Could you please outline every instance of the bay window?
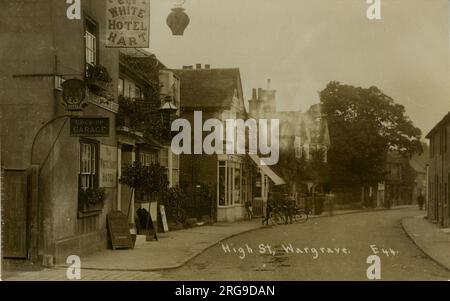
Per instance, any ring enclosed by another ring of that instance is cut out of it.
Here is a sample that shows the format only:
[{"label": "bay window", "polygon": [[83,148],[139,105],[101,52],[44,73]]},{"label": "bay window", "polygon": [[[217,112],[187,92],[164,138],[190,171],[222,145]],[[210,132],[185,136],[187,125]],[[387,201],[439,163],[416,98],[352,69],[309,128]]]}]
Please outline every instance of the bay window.
[{"label": "bay window", "polygon": [[246,178],[248,173],[243,172],[244,165],[240,163],[231,161],[219,161],[218,166],[218,206],[228,206],[242,204],[246,201],[247,197],[247,186],[246,186],[248,182]]}]

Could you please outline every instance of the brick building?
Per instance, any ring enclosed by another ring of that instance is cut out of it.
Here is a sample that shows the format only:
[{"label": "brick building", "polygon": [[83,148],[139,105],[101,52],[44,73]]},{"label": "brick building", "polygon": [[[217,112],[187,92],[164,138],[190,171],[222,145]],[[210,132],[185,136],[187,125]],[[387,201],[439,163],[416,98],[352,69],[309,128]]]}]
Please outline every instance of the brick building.
[{"label": "brick building", "polygon": [[[0,75],[1,87],[0,96],[2,159],[5,170],[5,196],[3,200],[3,257],[37,259],[46,257],[63,263],[68,255],[94,252],[107,247],[106,214],[113,209],[117,188],[117,142],[115,130],[115,115],[118,109],[117,93],[119,50],[105,47],[103,38],[106,28],[106,1],[82,1],[82,20],[69,20],[66,15],[67,5],[64,1],[43,0],[39,1],[2,1],[1,7],[2,23],[2,50]],[[109,119],[109,136],[85,138],[71,136],[68,112],[63,104],[62,81],[76,78],[89,84],[86,97],[87,105],[82,112],[72,113],[78,117],[100,117]],[[105,188],[106,198],[95,204],[81,203],[80,189],[90,189]],[[106,71],[104,79],[105,89],[97,87],[86,70]]]},{"label": "brick building", "polygon": [[[129,193],[119,182],[122,164],[136,162],[147,164],[157,162],[167,167],[172,187],[178,184],[178,170],[177,157],[171,155],[167,140],[152,137],[123,124],[123,115],[119,114],[119,97],[126,97],[133,102],[142,102],[148,116],[157,120],[162,119],[161,108],[165,104],[179,101],[179,84],[171,72],[151,54],[140,51],[122,50],[106,47],[106,1],[82,1],[82,20],[69,20],[66,15],[67,5],[64,1],[44,0],[40,1],[3,1],[1,5],[2,23],[2,50],[0,76],[1,155],[2,165],[4,172],[2,211],[2,257],[38,261],[45,259],[48,264],[65,262],[68,255],[83,255],[108,248],[107,214],[114,210],[128,211]],[[85,106],[77,112],[69,111],[63,96],[63,84],[74,78],[83,84],[81,91],[86,91]],[[74,135],[74,118],[101,118],[108,121],[101,136],[83,133]],[[130,215],[130,223],[134,222],[134,209]],[[152,93],[154,102],[147,101]],[[156,94],[152,88],[158,86]],[[92,195],[102,195],[96,199]]]},{"label": "brick building", "polygon": [[[261,166],[258,155],[216,155],[188,155],[182,154],[180,160],[180,185],[187,191],[190,198],[189,215],[197,217],[207,215],[218,221],[232,221],[243,219],[246,215],[244,203],[252,200],[255,216],[263,215],[263,203],[267,199],[270,183],[284,183],[284,181],[273,172],[269,166]],[[191,65],[180,70],[173,70],[181,80],[181,117],[194,124],[194,112],[201,111],[203,121],[214,118],[224,122],[228,119],[234,120],[238,119],[247,120],[247,114],[244,103],[240,73],[238,68],[222,69],[212,69],[208,64],[203,68],[199,63],[194,70]],[[208,133],[203,132],[203,140]],[[224,140],[224,146],[230,141]],[[234,133],[235,138],[238,133]]]},{"label": "brick building", "polygon": [[428,219],[442,227],[450,227],[450,216],[449,193],[450,171],[450,150],[448,145],[450,122],[450,112],[428,133],[426,137],[430,142],[430,160],[428,174],[428,190],[427,203]]}]

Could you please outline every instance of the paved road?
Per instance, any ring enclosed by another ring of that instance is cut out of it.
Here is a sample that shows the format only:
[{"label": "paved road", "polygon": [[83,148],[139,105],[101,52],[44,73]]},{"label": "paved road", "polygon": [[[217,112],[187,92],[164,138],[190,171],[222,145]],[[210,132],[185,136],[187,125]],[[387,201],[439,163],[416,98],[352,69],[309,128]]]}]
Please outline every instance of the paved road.
[{"label": "paved road", "polygon": [[[366,262],[368,256],[374,254],[373,245],[381,260],[381,280],[450,280],[450,272],[439,266],[414,245],[401,227],[401,217],[420,214],[420,212],[413,209],[406,209],[345,215],[311,220],[304,224],[297,224],[285,226],[278,226],[249,233],[227,240],[222,245],[212,248],[179,270],[163,273],[163,279],[180,280],[337,280],[367,280],[366,271],[369,266]],[[269,245],[276,255],[267,254],[267,246],[263,255],[258,248],[259,244]],[[298,248],[304,253],[286,253],[284,246]],[[244,247],[246,257],[242,259],[244,253],[234,252],[232,248]],[[253,253],[247,252],[247,245],[252,249]],[[228,252],[227,245],[232,252]],[[383,253],[384,248],[388,253]]]},{"label": "paved road", "polygon": [[[381,259],[381,280],[450,280],[450,272],[439,266],[413,244],[401,227],[401,217],[421,214],[413,209],[397,210],[351,214],[326,218],[311,219],[305,224],[286,225],[263,229],[240,235],[225,241],[220,245],[213,247],[180,269],[160,272],[119,272],[82,270],[83,280],[367,280],[366,271],[369,265],[365,260],[376,251]],[[8,280],[65,280],[65,270],[50,270],[46,271],[12,274],[8,275]],[[238,250],[242,246],[243,254]]]}]

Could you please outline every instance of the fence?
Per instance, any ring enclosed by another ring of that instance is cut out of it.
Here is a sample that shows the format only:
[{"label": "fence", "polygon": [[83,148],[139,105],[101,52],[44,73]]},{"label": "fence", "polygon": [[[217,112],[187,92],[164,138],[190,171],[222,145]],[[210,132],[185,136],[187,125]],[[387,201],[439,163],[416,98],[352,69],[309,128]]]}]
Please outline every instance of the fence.
[{"label": "fence", "polygon": [[307,213],[308,211],[308,214],[316,215],[320,215],[325,210],[333,210],[332,206],[333,204],[331,201],[331,197],[327,196],[314,196],[310,197],[299,197],[297,200],[297,206],[301,208],[304,208]]}]

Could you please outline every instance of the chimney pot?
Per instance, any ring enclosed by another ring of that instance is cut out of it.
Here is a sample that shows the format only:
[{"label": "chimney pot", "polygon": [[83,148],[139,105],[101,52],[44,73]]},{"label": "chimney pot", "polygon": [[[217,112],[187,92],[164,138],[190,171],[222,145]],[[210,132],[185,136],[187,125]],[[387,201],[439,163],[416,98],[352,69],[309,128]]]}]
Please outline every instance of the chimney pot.
[{"label": "chimney pot", "polygon": [[202,69],[202,64],[196,64],[196,69]]},{"label": "chimney pot", "polygon": [[210,69],[211,68],[210,64],[205,64],[205,69]]},{"label": "chimney pot", "polygon": [[271,90],[271,80],[269,77],[267,80],[267,90]]}]

